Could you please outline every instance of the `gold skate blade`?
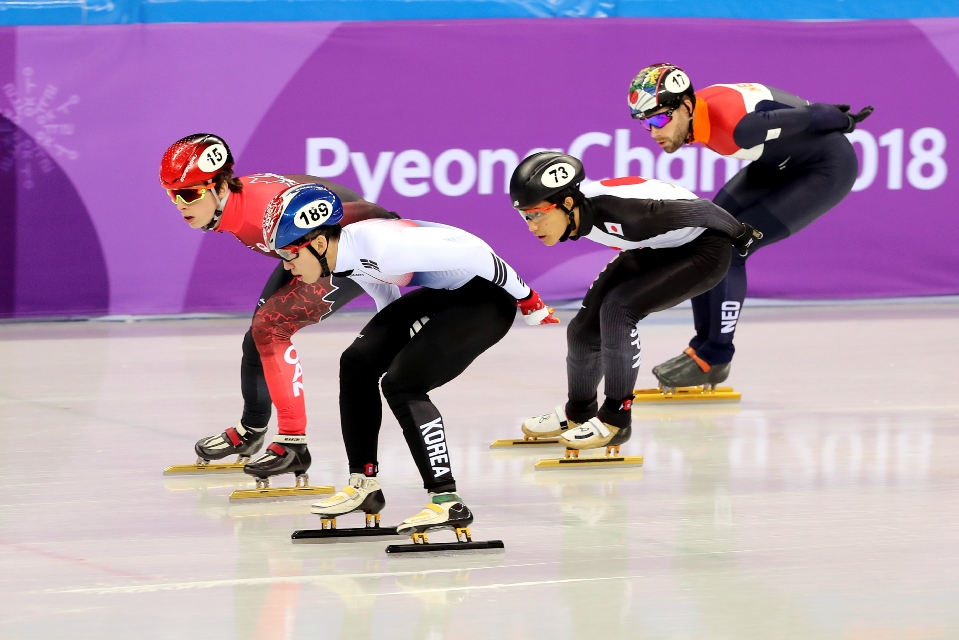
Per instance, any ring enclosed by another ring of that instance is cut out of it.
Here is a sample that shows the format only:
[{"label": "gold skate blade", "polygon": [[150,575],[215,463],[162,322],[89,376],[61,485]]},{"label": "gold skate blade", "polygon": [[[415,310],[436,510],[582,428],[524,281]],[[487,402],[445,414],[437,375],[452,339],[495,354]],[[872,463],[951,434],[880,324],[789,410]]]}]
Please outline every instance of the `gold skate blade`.
[{"label": "gold skate blade", "polygon": [[520,448],[524,447],[529,448],[537,448],[545,446],[555,446],[560,444],[559,438],[542,438],[533,440],[515,439],[496,440],[491,443],[490,448]]},{"label": "gold skate blade", "polygon": [[643,456],[617,456],[615,457],[566,458],[562,459],[547,459],[541,460],[535,464],[536,470],[549,470],[556,469],[621,467],[642,466],[643,462]]},{"label": "gold skate blade", "polygon": [[163,475],[203,475],[233,472],[237,471],[242,472],[247,463],[211,463],[204,465],[191,464],[189,465],[173,465],[168,467],[164,470]]},{"label": "gold skate blade", "polygon": [[277,499],[306,498],[321,495],[333,494],[337,490],[332,486],[308,486],[304,487],[272,487],[264,489],[256,489],[236,490],[231,493],[230,497],[230,501],[240,501],[260,499]]},{"label": "gold skate blade", "polygon": [[670,394],[666,394],[660,389],[634,389],[634,403],[647,402],[689,402],[693,401],[704,402],[739,402],[742,396],[731,387],[718,387],[707,392],[701,387],[680,387]]}]

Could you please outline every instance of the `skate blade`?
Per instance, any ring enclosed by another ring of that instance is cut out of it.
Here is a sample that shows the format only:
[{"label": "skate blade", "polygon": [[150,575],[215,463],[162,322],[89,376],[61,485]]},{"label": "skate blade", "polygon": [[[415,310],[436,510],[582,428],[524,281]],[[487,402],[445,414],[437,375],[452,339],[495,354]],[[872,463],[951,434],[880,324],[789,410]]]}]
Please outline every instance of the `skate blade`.
[{"label": "skate blade", "polygon": [[742,396],[731,387],[718,387],[707,392],[701,387],[680,387],[670,394],[666,394],[660,389],[634,389],[634,402],[689,402],[693,401],[704,402],[739,402]]},{"label": "skate blade", "polygon": [[313,497],[319,495],[333,494],[337,490],[332,486],[308,486],[304,487],[286,487],[259,489],[236,490],[231,493],[229,501],[266,500],[305,498]]},{"label": "skate blade", "polygon": [[547,459],[541,460],[535,464],[536,470],[546,470],[566,468],[566,469],[581,468],[597,468],[642,466],[643,462],[643,456],[617,456],[615,457],[575,458],[553,459]]},{"label": "skate blade", "polygon": [[491,540],[487,541],[456,542],[450,543],[433,543],[419,544],[415,543],[399,545],[389,545],[386,549],[386,554],[418,554],[443,553],[488,550],[504,550],[505,546],[502,540]]},{"label": "skate blade", "polygon": [[194,464],[186,465],[173,465],[168,467],[164,470],[163,475],[203,475],[234,472],[242,472],[247,463],[212,463],[204,465],[198,465]]},{"label": "skate blade", "polygon": [[531,448],[536,448],[546,446],[555,446],[560,444],[559,438],[554,437],[552,438],[542,438],[533,440],[515,439],[506,439],[493,441],[490,446],[491,449],[500,448],[520,448],[524,447]]},{"label": "skate blade", "polygon": [[361,528],[329,529],[296,530],[291,536],[292,542],[296,544],[318,544],[364,542],[370,542],[385,539],[405,539],[410,536],[398,534],[395,527],[365,527]]}]

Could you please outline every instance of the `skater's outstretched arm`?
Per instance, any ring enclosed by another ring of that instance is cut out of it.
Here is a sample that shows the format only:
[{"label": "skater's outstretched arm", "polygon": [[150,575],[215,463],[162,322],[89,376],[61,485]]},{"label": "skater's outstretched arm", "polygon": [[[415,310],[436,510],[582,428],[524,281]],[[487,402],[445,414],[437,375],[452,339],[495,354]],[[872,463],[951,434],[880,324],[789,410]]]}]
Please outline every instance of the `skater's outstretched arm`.
[{"label": "skater's outstretched arm", "polygon": [[[834,131],[852,131],[856,121],[847,112],[849,106],[820,103],[814,103],[804,106],[792,107],[771,101],[761,101],[754,112],[746,114],[736,126],[733,135],[735,143],[744,149],[753,147],[772,139],[782,139],[805,133],[824,133]],[[869,112],[862,116],[863,120],[872,112],[870,107]],[[842,111],[842,106],[846,106],[846,111]]]}]

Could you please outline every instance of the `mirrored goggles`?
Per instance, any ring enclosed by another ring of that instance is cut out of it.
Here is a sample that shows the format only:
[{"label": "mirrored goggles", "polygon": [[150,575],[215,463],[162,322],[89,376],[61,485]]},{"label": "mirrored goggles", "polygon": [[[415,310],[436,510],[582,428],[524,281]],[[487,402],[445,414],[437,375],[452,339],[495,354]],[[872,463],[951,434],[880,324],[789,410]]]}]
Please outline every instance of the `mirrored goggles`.
[{"label": "mirrored goggles", "polygon": [[187,205],[195,203],[202,199],[211,187],[209,183],[207,184],[175,189],[167,189],[167,193],[175,204],[182,204]]},{"label": "mirrored goggles", "polygon": [[538,222],[544,215],[558,206],[557,204],[550,204],[549,206],[543,207],[537,207],[519,210],[520,215],[528,222]]},{"label": "mirrored goggles", "polygon": [[661,128],[670,122],[675,109],[670,109],[665,112],[660,113],[647,117],[639,118],[639,120],[642,125],[647,131],[651,131],[652,127]]},{"label": "mirrored goggles", "polygon": [[276,254],[283,260],[289,262],[298,258],[299,251],[306,247],[311,241],[306,241],[297,245],[290,245],[286,247],[275,250]]}]

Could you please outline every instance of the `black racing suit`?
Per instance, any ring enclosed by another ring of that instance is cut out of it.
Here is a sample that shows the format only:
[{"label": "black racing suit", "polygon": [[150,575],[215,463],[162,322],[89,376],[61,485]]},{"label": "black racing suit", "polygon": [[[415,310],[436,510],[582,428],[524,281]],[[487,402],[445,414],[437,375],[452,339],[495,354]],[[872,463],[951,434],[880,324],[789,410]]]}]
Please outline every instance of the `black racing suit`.
[{"label": "black racing suit", "polygon": [[[718,206],[679,187],[659,181],[640,178],[621,178],[591,183],[582,187],[586,200],[580,207],[580,224],[573,239],[585,238],[622,250],[595,279],[567,331],[568,401],[565,414],[573,422],[582,423],[597,415],[604,422],[620,428],[630,426],[630,407],[641,357],[637,323],[651,313],[666,309],[711,289],[721,280],[729,266],[731,239],[744,233],[744,226]],[[597,388],[601,378],[605,378],[603,407],[598,406]]]},{"label": "black racing suit", "polygon": [[[804,228],[836,205],[850,192],[858,174],[858,162],[852,146],[842,133],[849,125],[849,118],[834,105],[808,102],[795,96],[764,85],[745,83],[734,85],[715,85],[698,91],[693,121],[694,140],[722,155],[752,161],[723,187],[713,201],[741,221],[749,224],[763,233],[763,238],[752,245],[751,254],[761,247],[780,241]],[[713,365],[729,363],[734,355],[733,339],[747,291],[746,259],[734,251],[728,274],[716,287],[692,300],[696,333],[690,344],[700,358]]]}]

